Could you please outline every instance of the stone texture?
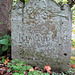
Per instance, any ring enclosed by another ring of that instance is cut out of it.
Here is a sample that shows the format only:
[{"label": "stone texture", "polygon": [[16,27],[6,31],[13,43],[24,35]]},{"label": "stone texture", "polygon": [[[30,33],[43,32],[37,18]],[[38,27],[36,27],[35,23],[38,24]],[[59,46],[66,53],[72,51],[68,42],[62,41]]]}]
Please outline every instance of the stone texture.
[{"label": "stone texture", "polygon": [[3,34],[0,33],[0,36],[6,34],[10,29],[11,31],[10,27],[11,29],[10,24],[11,26],[10,16],[11,8],[13,0],[0,0],[0,22],[3,24],[0,24],[0,32],[3,32],[1,33]]},{"label": "stone texture", "polygon": [[57,71],[67,71],[70,67],[70,61],[71,45],[71,25],[72,21],[71,16],[71,12],[69,6],[66,4],[61,7],[53,1],[51,0],[31,0],[25,5],[24,9],[21,2],[18,2],[14,9],[12,9],[11,18],[11,22],[12,28],[11,26],[12,32],[12,57],[13,59],[18,58],[19,60],[23,60],[26,61],[27,64],[32,64],[30,65],[36,66],[36,65],[42,68],[46,65],[49,64],[52,68],[52,70]]}]

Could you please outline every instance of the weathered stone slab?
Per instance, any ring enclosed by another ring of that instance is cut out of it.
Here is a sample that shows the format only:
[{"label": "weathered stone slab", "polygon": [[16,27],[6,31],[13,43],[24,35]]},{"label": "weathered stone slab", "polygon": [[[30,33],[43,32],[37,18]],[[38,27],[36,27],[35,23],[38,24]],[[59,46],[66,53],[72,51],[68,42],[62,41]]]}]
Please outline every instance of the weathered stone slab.
[{"label": "weathered stone slab", "polygon": [[71,25],[72,21],[71,17],[71,13],[70,9],[68,5],[64,5],[62,8],[55,3],[54,1],[48,0],[31,0],[25,5],[24,9],[21,2],[18,2],[15,8],[13,10],[12,8],[11,18],[11,22],[12,28],[11,26],[12,32],[12,57],[13,59],[18,58],[19,60],[23,60],[27,62],[26,63],[36,66],[43,67],[45,65],[49,64],[52,68],[52,70],[59,71],[67,71],[70,67],[70,61],[71,45]]}]

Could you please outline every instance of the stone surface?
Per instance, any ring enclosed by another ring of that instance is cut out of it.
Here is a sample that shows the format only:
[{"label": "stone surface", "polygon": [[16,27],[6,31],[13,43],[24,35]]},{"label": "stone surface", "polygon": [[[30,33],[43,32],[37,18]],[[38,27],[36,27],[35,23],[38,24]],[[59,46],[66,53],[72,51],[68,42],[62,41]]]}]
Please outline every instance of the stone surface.
[{"label": "stone surface", "polygon": [[19,60],[23,60],[26,61],[27,64],[30,64],[34,66],[38,66],[42,68],[46,65],[49,64],[52,68],[52,70],[57,71],[67,71],[70,67],[70,61],[71,45],[71,29],[72,25],[71,13],[70,9],[68,5],[63,5],[63,7],[61,7],[53,1],[49,0],[31,0],[25,5],[24,9],[21,2],[18,2],[14,9],[12,9],[11,18],[11,22],[12,28],[11,26],[12,32],[12,57],[13,59],[18,58]]},{"label": "stone surface", "polygon": [[13,0],[0,0],[0,22],[3,24],[0,24],[0,32],[3,32],[1,33],[0,34],[0,36],[6,34],[10,29],[11,31],[10,27],[11,28],[10,24],[11,26],[10,16],[11,8]]}]

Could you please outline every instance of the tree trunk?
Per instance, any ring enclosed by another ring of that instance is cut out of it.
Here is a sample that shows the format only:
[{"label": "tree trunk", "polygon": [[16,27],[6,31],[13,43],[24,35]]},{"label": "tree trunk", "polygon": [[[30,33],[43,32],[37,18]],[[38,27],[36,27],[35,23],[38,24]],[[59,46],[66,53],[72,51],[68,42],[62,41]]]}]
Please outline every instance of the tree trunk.
[{"label": "tree trunk", "polygon": [[10,15],[12,14],[10,14],[13,0],[0,0],[0,36],[3,35],[7,34],[9,30],[10,31],[11,30],[10,27],[11,29],[10,24],[11,26]]}]

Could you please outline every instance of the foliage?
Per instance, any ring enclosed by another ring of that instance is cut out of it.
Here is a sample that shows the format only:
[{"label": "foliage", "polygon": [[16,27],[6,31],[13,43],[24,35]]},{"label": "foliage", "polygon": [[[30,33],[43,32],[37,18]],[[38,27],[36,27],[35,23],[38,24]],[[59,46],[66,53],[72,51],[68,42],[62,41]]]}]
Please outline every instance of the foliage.
[{"label": "foliage", "polygon": [[[75,26],[73,27],[72,28],[72,33],[75,34]],[[75,25],[75,24],[74,23],[74,25]]]},{"label": "foliage", "polygon": [[[24,66],[25,65],[25,62],[24,61],[21,61],[20,63],[18,59],[12,60],[11,63],[8,63],[8,67],[13,68],[10,71],[13,71],[14,70],[19,72],[19,74],[23,74],[24,71],[26,71],[28,68],[33,68],[31,66]],[[29,67],[27,68],[27,67]],[[8,70],[9,71],[9,70]],[[13,74],[14,75],[14,74]]]},{"label": "foliage", "polygon": [[68,71],[67,70],[66,75],[73,75],[73,72],[72,71]]},{"label": "foliage", "polygon": [[72,30],[73,34],[75,34],[75,4],[71,9],[72,11],[72,15],[73,13],[72,17],[72,21],[73,25]]},{"label": "foliage", "polygon": [[48,73],[42,73],[41,71],[35,70],[27,73],[29,74],[27,75],[51,75]]},{"label": "foliage", "polygon": [[[12,69],[10,69],[7,71],[11,73],[12,72],[14,73],[11,75],[25,75],[23,74],[29,75],[72,75],[73,73],[74,70],[75,72],[75,69],[71,69],[65,73],[61,72],[62,73],[58,73],[54,72],[51,74],[49,72],[45,73],[47,72],[43,72],[43,70],[41,71],[37,70],[33,69],[33,68],[33,67],[29,65],[25,65],[27,64],[23,61],[20,61],[17,59],[13,60],[12,59],[10,63],[8,63],[8,67]],[[30,70],[32,71],[29,70],[32,69],[34,70]]]},{"label": "foliage", "polygon": [[67,0],[53,0],[55,1],[59,4],[61,4],[59,5],[67,4]]},{"label": "foliage", "polygon": [[[61,2],[61,5],[67,3],[67,0],[55,0],[56,2],[60,4]],[[21,0],[13,0],[13,6],[19,1]],[[25,5],[28,1],[30,0],[25,0]]]},{"label": "foliage", "polygon": [[[2,24],[1,21],[0,24]],[[0,33],[2,33],[1,30]]]},{"label": "foliage", "polygon": [[[21,1],[19,0],[13,0],[13,8],[15,6],[18,1]],[[25,5],[28,1],[30,0],[25,0]]]},{"label": "foliage", "polygon": [[1,21],[0,24],[2,24]]},{"label": "foliage", "polygon": [[75,39],[72,38],[71,41],[72,39],[72,45],[71,43],[72,47],[75,47]]},{"label": "foliage", "polygon": [[[4,57],[2,57],[3,60],[2,61],[3,61],[3,63],[0,62],[0,65],[1,67],[0,67],[0,75],[74,75],[75,74],[75,67],[74,68],[70,68],[67,72],[64,73],[64,72],[61,72],[61,73],[51,72],[51,71],[49,72],[44,71],[44,68],[43,69],[38,68],[36,65],[34,68],[31,66],[30,65],[26,65],[26,63],[24,61],[20,61],[18,59],[15,59],[15,60],[11,60],[11,62],[9,61],[9,59],[7,58],[6,59]],[[75,57],[72,57],[73,60],[75,60]],[[7,64],[2,64],[8,62],[8,65]],[[5,60],[4,60],[5,59]],[[46,65],[45,65],[46,66]],[[72,67],[72,66],[71,67]]]},{"label": "foliage", "polygon": [[72,15],[73,13],[72,18],[73,16],[73,21],[72,21],[75,26],[75,4],[71,9],[72,11]]},{"label": "foliage", "polygon": [[[24,75],[24,72],[27,72],[27,70],[34,68],[28,65],[26,65],[24,61],[20,61],[17,59],[14,60],[10,60],[12,61],[9,63],[8,62],[8,67],[12,68],[10,69],[12,70],[8,70],[8,72],[16,70],[14,71],[16,72],[12,74],[15,75],[17,74],[18,75]],[[43,73],[41,71],[37,71],[35,70],[33,71],[29,71],[28,74],[29,75],[49,75],[49,73],[45,73],[41,74]]]},{"label": "foliage", "polygon": [[0,33],[2,33],[1,30]]},{"label": "foliage", "polygon": [[5,61],[5,57],[3,55],[1,63],[4,63]]},{"label": "foliage", "polygon": [[5,36],[1,36],[0,39],[0,54],[1,56],[3,52],[9,49],[8,48],[10,45],[11,47],[11,36],[7,35],[3,35]]},{"label": "foliage", "polygon": [[73,56],[71,56],[71,60],[70,64],[71,62],[71,67],[74,68],[75,66],[75,57]]},{"label": "foliage", "polygon": [[71,63],[75,65],[75,61],[71,59]]}]

